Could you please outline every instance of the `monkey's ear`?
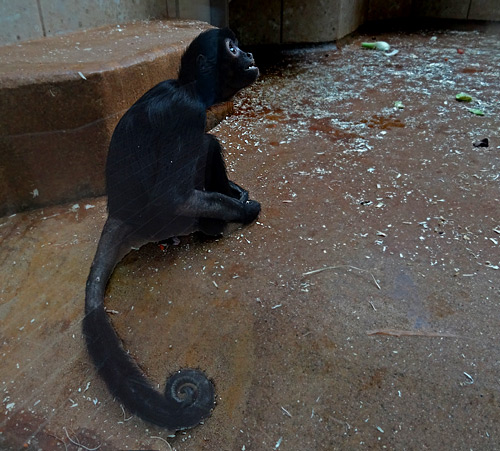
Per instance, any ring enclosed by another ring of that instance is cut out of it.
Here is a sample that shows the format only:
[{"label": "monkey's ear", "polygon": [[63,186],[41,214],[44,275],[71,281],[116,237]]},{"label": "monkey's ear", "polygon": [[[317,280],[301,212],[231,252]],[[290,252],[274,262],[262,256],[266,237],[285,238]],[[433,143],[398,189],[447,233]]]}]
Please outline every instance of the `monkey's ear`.
[{"label": "monkey's ear", "polygon": [[201,54],[197,56],[197,61],[196,59],[197,66],[200,72],[206,72],[208,69],[208,62],[206,56],[202,54]]}]

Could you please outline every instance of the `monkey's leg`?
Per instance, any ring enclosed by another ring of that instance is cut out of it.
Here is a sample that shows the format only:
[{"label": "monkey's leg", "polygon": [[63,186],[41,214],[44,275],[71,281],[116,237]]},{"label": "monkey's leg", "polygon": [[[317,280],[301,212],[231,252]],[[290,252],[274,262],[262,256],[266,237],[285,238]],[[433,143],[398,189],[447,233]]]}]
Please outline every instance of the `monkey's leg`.
[{"label": "monkey's leg", "polygon": [[228,179],[224,160],[223,159],[223,151],[222,147],[218,141],[213,135],[207,134],[205,137],[207,148],[206,173],[205,184],[204,184],[206,191],[212,191],[224,194],[244,202],[248,201],[248,191]]}]

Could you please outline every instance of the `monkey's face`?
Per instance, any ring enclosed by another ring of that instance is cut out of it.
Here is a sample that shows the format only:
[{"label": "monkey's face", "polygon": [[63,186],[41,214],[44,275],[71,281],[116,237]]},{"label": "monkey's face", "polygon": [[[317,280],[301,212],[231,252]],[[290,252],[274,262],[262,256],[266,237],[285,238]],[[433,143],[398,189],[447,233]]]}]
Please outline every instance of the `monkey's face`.
[{"label": "monkey's face", "polygon": [[210,29],[200,34],[190,45],[181,59],[181,65],[179,73],[179,82],[184,85],[195,82],[199,93],[205,102],[209,105],[231,99],[237,92],[254,82],[259,75],[259,71],[255,64],[252,54],[242,51],[238,46],[237,40],[232,30],[226,29]]},{"label": "monkey's face", "polygon": [[223,101],[235,96],[234,95],[240,90],[255,82],[259,75],[259,70],[256,66],[252,53],[245,52],[239,48],[236,39],[232,37],[227,37],[223,40],[219,54],[220,62],[219,73],[220,93]]},{"label": "monkey's face", "polygon": [[226,57],[235,68],[235,72],[239,72],[242,83],[246,82],[246,86],[254,82],[257,78],[259,74],[259,69],[255,66],[255,62],[252,53],[248,53],[241,50],[238,46],[237,42],[229,38],[225,38],[225,50],[229,56]]}]

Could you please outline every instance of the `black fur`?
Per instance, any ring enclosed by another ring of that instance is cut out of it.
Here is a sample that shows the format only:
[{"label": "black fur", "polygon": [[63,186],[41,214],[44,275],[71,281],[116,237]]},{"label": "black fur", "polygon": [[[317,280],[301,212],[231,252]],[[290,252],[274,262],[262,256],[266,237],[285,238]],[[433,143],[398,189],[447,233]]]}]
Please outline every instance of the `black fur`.
[{"label": "black fur", "polygon": [[259,215],[260,203],[248,199],[248,192],[228,179],[220,145],[215,137],[205,133],[206,107],[228,100],[241,89],[255,81],[258,75],[252,55],[241,51],[232,31],[213,29],[200,34],[189,46],[182,58],[178,79],[165,81],[152,88],[127,111],[116,127],[110,145],[106,171],[108,202],[108,215],[86,285],[85,317],[82,324],[88,351],[111,393],[129,410],[145,420],[173,431],[193,427],[210,414],[215,404],[214,386],[202,371],[188,369],[177,372],[168,379],[164,395],[157,392],[134,361],[124,349],[105,312],[104,301],[106,286],[115,266],[131,249],[151,241],[160,241],[198,231],[211,235],[220,235],[228,222],[250,223]]}]

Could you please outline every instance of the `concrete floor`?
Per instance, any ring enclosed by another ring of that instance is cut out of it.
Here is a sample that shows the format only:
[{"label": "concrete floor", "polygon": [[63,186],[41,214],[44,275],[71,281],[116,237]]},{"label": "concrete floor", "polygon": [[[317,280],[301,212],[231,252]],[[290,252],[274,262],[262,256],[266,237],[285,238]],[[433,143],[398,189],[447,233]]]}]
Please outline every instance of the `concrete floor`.
[{"label": "concrete floor", "polygon": [[[151,378],[162,386],[167,374],[185,366],[203,368],[216,384],[218,404],[205,424],[169,439],[166,432],[129,416],[109,395],[87,358],[80,330],[87,273],[105,217],[105,199],[92,199],[1,219],[0,291],[2,411],[0,449],[67,450],[85,449],[224,450],[334,450],[373,449],[500,450],[500,189],[500,30],[496,28],[356,35],[340,46],[290,53],[236,100],[237,113],[214,130],[227,149],[228,167],[235,179],[263,204],[259,221],[220,240],[203,241],[191,236],[165,252],[153,243],[129,255],[117,269],[109,286],[107,304],[121,338]],[[393,56],[361,49],[360,42],[374,39],[387,41],[400,52]],[[475,98],[470,105],[454,99],[460,91]],[[474,142],[488,137],[490,147],[473,147]],[[467,110],[472,107],[482,109],[486,116],[476,116]],[[394,101],[402,101],[405,109],[394,108]]]}]

